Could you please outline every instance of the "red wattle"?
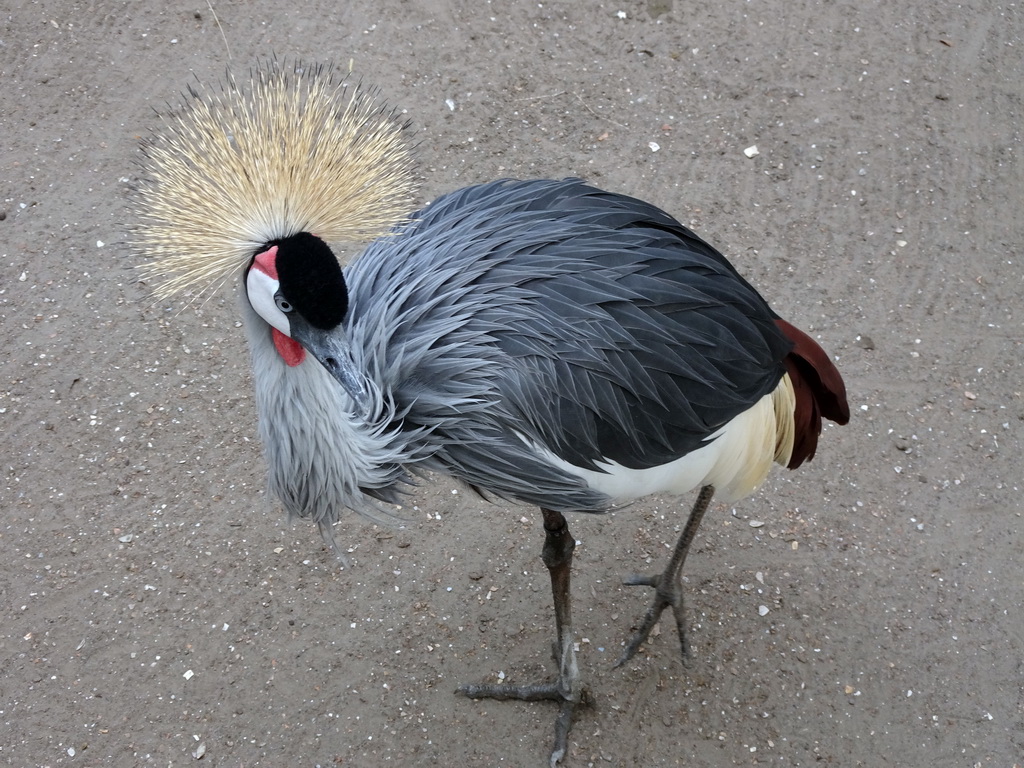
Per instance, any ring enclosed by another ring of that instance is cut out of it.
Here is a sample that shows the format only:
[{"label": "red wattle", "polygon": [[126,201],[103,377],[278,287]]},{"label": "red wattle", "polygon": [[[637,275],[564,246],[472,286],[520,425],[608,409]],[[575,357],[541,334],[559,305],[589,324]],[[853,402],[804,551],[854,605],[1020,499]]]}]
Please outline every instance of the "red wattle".
[{"label": "red wattle", "polygon": [[272,328],[272,336],[275,347],[286,364],[292,367],[297,366],[303,362],[305,355],[305,349],[296,341],[290,337],[282,333],[277,328]]}]

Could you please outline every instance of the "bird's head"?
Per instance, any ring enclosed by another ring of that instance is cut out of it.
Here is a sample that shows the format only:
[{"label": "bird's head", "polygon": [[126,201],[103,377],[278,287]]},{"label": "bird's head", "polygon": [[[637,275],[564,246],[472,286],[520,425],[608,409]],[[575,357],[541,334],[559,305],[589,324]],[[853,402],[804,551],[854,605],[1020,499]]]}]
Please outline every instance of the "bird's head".
[{"label": "bird's head", "polygon": [[246,295],[253,309],[272,327],[275,344],[283,359],[290,365],[300,365],[306,351],[317,359],[359,405],[365,404],[368,395],[364,376],[355,366],[342,325],[348,311],[348,292],[341,266],[325,241],[309,233],[299,233],[270,243],[253,257],[245,275]]}]

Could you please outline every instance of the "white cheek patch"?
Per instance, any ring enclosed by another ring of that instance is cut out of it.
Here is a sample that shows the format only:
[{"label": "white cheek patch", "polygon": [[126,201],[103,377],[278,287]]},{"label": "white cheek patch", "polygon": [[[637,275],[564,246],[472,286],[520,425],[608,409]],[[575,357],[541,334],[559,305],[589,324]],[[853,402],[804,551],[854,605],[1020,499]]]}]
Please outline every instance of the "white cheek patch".
[{"label": "white cheek patch", "polygon": [[246,279],[246,287],[248,300],[255,311],[268,323],[286,336],[290,336],[290,324],[288,318],[276,305],[274,297],[279,288],[279,282],[256,267],[249,269]]}]

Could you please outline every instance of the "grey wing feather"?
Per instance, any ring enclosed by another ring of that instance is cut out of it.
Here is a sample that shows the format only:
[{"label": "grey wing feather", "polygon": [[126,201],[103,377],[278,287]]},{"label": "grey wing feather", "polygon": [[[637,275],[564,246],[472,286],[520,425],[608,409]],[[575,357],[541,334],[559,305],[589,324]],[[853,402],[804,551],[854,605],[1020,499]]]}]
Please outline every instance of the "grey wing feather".
[{"label": "grey wing feather", "polygon": [[467,188],[443,197],[419,213],[405,230],[375,243],[349,267],[350,327],[372,376],[398,403],[402,429],[424,442],[424,466],[453,474],[480,488],[556,509],[599,509],[609,501],[574,477],[544,462],[529,445],[540,445],[576,466],[592,469],[609,460],[634,468],[652,467],[679,458],[703,444],[709,435],[777,386],[790,344],[775,327],[775,315],[761,297],[718,252],[661,210],[629,197],[603,192],[576,180],[503,182]]}]

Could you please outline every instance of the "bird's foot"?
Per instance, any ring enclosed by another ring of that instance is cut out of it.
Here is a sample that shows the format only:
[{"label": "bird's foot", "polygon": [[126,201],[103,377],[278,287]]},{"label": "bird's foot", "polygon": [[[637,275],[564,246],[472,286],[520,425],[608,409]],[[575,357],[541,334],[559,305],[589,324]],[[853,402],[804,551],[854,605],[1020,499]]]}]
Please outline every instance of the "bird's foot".
[{"label": "bird's foot", "polygon": [[554,743],[550,759],[550,767],[554,768],[567,752],[567,737],[572,724],[573,716],[577,705],[583,703],[585,697],[581,696],[579,701],[564,698],[559,682],[531,685],[489,684],[467,684],[459,687],[456,691],[470,698],[489,698],[499,700],[511,700],[534,701],[549,700],[559,702],[559,711],[556,718]]},{"label": "bird's foot", "polygon": [[671,606],[675,619],[681,650],[682,659],[685,664],[689,651],[684,619],[682,589],[678,579],[673,577],[666,578],[666,573],[653,576],[635,575],[623,579],[623,584],[631,586],[647,586],[655,588],[655,595],[638,629],[632,636],[614,666],[619,667],[633,657],[641,645],[646,641],[665,608]]},{"label": "bird's foot", "polygon": [[475,699],[488,698],[497,700],[554,701],[559,703],[559,710],[555,724],[555,737],[549,765],[554,768],[567,752],[567,740],[576,708],[586,703],[588,697],[580,681],[572,644],[562,649],[560,654],[556,651],[556,659],[559,655],[559,675],[556,680],[548,683],[515,685],[509,684],[467,684],[457,687],[456,692]]}]

